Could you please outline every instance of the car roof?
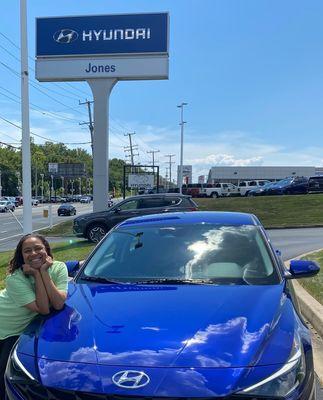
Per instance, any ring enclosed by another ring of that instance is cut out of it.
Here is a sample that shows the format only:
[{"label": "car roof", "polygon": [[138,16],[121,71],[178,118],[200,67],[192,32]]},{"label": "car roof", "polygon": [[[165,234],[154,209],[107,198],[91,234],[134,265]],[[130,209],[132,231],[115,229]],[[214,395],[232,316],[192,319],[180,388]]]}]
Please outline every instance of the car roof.
[{"label": "car roof", "polygon": [[178,193],[155,193],[153,194],[145,194],[134,196],[128,197],[125,199],[123,200],[136,199],[150,198],[161,197],[174,197],[189,198],[193,197],[190,195],[186,195]]},{"label": "car roof", "polygon": [[181,225],[188,224],[207,223],[223,225],[232,225],[236,226],[247,225],[259,226],[261,225],[258,219],[252,214],[233,212],[202,211],[201,211],[196,211],[192,212],[178,212],[163,214],[152,214],[128,219],[117,226],[122,227],[132,225],[143,224],[154,225],[156,224],[165,226],[171,224]]}]

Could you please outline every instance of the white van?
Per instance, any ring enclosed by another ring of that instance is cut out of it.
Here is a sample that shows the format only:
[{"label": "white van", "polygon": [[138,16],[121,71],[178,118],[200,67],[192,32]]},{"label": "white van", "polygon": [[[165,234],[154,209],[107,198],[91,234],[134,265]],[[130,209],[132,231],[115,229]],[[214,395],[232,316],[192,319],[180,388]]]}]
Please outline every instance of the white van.
[{"label": "white van", "polygon": [[255,189],[256,189],[269,183],[271,182],[268,180],[251,180],[249,181],[241,181],[238,185],[238,191],[241,196],[248,196],[249,191]]}]

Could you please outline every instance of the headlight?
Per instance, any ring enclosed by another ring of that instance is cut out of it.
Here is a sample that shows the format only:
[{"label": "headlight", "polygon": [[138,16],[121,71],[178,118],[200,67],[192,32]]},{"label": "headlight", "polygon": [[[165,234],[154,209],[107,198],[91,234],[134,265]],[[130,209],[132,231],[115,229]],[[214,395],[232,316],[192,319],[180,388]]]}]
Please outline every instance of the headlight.
[{"label": "headlight", "polygon": [[17,347],[15,346],[10,355],[7,365],[6,372],[6,376],[8,380],[14,383],[26,383],[26,382],[30,383],[31,381],[35,383],[37,382],[35,377],[36,375],[34,357],[24,355],[24,363],[22,363],[18,356],[16,349]]},{"label": "headlight", "polygon": [[285,398],[288,394],[294,391],[302,382],[306,373],[306,369],[305,358],[303,348],[298,334],[296,332],[294,340],[293,348],[289,359],[285,365],[272,375],[250,387],[243,390],[238,394],[246,394],[256,396],[280,396]]}]

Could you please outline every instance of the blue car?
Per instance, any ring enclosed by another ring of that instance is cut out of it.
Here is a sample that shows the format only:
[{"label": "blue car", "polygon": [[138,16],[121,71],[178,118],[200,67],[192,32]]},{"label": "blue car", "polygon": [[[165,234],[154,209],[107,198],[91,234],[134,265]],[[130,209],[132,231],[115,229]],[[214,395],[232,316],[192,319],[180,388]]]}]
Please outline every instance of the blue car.
[{"label": "blue car", "polygon": [[13,348],[7,367],[5,379],[9,400],[57,399],[61,400],[110,399],[198,399],[257,400],[262,399],[315,400],[314,373],[310,333],[300,314],[291,282],[295,278],[315,275],[320,268],[312,261],[292,261],[288,271],[275,251],[257,217],[249,214],[217,212],[193,212],[149,215],[126,220],[111,230],[95,249],[70,282],[68,299],[65,308],[48,316],[35,319]]}]

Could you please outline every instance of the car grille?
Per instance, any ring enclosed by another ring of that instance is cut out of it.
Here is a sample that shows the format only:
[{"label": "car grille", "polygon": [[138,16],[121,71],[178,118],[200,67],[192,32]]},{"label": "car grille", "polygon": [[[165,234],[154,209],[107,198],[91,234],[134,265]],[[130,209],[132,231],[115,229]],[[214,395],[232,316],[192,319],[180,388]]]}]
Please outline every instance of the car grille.
[{"label": "car grille", "polygon": [[[56,389],[42,386],[38,384],[27,385],[19,384],[14,384],[15,389],[20,393],[25,400],[101,400],[171,400],[196,400],[196,398],[176,398],[166,397],[160,398],[156,397],[124,396],[111,395],[74,391],[69,391],[61,389]],[[234,395],[232,396],[224,397],[198,398],[198,400],[255,400],[268,399],[268,397],[262,397],[242,396]],[[270,398],[270,400],[275,400],[275,398]]]}]

